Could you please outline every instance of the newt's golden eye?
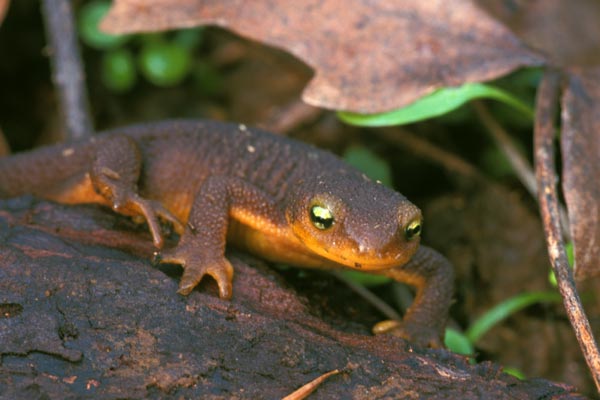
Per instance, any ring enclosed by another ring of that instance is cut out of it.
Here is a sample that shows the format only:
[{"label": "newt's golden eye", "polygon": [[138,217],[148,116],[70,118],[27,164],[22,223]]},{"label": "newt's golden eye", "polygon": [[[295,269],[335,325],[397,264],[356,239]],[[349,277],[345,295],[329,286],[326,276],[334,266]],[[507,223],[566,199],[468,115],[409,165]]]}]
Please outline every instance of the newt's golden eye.
[{"label": "newt's golden eye", "polygon": [[313,205],[310,210],[310,217],[311,221],[315,227],[321,230],[325,230],[331,227],[334,222],[334,218],[332,213],[329,208],[317,205]]},{"label": "newt's golden eye", "polygon": [[404,231],[406,240],[410,241],[411,240],[420,235],[422,228],[421,221],[417,219],[418,220],[414,220],[407,225]]}]

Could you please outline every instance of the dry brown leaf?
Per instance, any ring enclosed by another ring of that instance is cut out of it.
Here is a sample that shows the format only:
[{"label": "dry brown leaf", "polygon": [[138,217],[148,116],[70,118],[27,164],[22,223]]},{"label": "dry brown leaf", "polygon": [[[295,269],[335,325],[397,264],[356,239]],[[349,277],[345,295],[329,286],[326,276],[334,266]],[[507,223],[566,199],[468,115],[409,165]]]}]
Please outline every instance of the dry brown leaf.
[{"label": "dry brown leaf", "polygon": [[303,60],[315,70],[315,76],[304,91],[303,99],[310,104],[327,108],[365,113],[381,112],[401,107],[441,87],[459,85],[466,82],[491,80],[524,65],[542,64],[542,59],[529,50],[505,27],[468,0],[398,0],[390,1],[338,0],[308,0],[300,3],[290,0],[273,1],[211,0],[116,0],[101,27],[108,32],[117,33],[154,31],[211,24],[228,28],[246,37],[284,49]]},{"label": "dry brown leaf", "polygon": [[0,25],[1,25],[7,13],[10,2],[10,0],[0,0]]},{"label": "dry brown leaf", "polygon": [[548,58],[553,64],[563,66],[588,66],[600,64],[600,2],[596,0],[576,0],[572,1],[556,0],[476,0],[479,4],[503,22],[519,37],[529,46],[538,50]]},{"label": "dry brown leaf", "polygon": [[600,273],[600,223],[600,164],[600,69],[570,74],[562,101],[562,135],[561,140],[563,163],[563,190],[568,209],[571,233],[574,242],[577,268],[575,274],[579,280]]}]

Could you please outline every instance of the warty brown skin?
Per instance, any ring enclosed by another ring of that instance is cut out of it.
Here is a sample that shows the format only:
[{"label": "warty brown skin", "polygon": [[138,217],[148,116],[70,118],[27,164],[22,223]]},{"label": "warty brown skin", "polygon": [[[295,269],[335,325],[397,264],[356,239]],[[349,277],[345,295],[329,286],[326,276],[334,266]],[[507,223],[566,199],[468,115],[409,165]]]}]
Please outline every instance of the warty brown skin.
[{"label": "warty brown skin", "polygon": [[421,211],[401,195],[371,180],[333,155],[306,144],[243,126],[218,122],[181,120],[125,127],[100,134],[91,140],[52,146],[0,159],[0,199],[29,194],[67,204],[94,203],[111,207],[120,214],[143,217],[148,224],[156,246],[162,249],[163,241],[158,218],[169,221],[181,236],[178,246],[162,251],[162,262],[181,264],[184,268],[179,293],[189,294],[206,274],[217,280],[221,297],[228,298],[232,295],[233,268],[224,255],[226,241],[268,260],[305,267],[328,268],[351,268],[382,275],[415,286],[418,295],[395,333],[421,344],[439,346],[451,301],[453,275],[451,266],[443,257],[431,249],[419,245]]}]

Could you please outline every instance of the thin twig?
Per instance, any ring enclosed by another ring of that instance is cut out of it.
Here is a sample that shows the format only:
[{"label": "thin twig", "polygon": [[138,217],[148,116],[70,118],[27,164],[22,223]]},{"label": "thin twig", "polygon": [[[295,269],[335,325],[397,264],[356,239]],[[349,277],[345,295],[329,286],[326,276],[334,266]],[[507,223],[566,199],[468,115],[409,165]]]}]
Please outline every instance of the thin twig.
[{"label": "thin twig", "polygon": [[366,300],[388,318],[397,321],[401,321],[402,317],[389,305],[363,286],[358,284],[347,278],[343,274],[335,270],[330,272],[338,279],[343,282],[359,295]]},{"label": "thin twig", "polygon": [[538,91],[536,102],[535,143],[535,155],[536,173],[539,191],[538,196],[550,259],[566,311],[597,388],[600,393],[600,354],[575,286],[572,271],[568,263],[561,230],[556,182],[556,171],[554,159],[555,155],[553,146],[555,129],[553,121],[557,111],[560,82],[560,77],[558,73],[553,71],[547,71],[544,75]]},{"label": "thin twig", "polygon": [[535,175],[532,168],[526,159],[516,147],[505,130],[491,114],[481,101],[473,101],[473,105],[478,116],[483,124],[487,129],[498,146],[507,158],[509,162],[512,166],[521,182],[534,198],[537,196],[537,191]]},{"label": "thin twig", "polygon": [[89,106],[83,71],[73,19],[73,15],[70,0],[42,0],[42,6],[47,35],[51,50],[51,60],[53,76],[53,80],[59,92],[60,103],[68,139],[75,139],[91,136],[93,128],[89,112]]},{"label": "thin twig", "polygon": [[442,166],[450,172],[459,174],[473,179],[477,181],[486,181],[485,177],[480,173],[472,165],[453,154],[444,150],[408,131],[400,128],[394,128],[392,129],[378,129],[371,131],[376,135],[393,144],[409,149],[412,153],[436,163]]}]

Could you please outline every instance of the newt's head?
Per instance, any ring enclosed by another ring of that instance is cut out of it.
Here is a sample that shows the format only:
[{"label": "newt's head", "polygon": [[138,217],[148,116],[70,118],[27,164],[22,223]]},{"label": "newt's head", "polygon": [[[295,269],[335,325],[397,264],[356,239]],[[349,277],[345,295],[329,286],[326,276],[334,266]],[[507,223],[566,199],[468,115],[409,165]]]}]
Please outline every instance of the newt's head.
[{"label": "newt's head", "polygon": [[415,253],[419,245],[422,219],[420,210],[400,194],[380,184],[354,176],[338,175],[333,180],[329,174],[309,182],[301,182],[293,189],[286,206],[286,216],[288,223],[299,240],[313,252],[327,259],[352,268],[368,270],[382,269],[405,264]]}]

